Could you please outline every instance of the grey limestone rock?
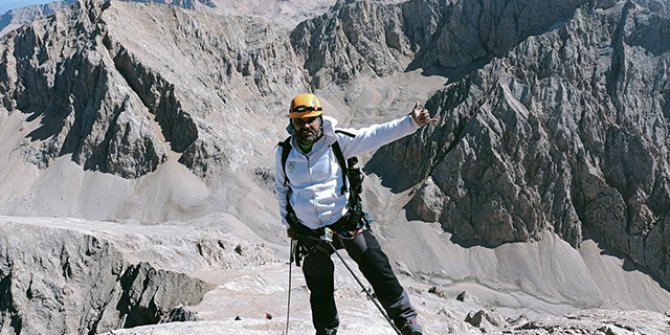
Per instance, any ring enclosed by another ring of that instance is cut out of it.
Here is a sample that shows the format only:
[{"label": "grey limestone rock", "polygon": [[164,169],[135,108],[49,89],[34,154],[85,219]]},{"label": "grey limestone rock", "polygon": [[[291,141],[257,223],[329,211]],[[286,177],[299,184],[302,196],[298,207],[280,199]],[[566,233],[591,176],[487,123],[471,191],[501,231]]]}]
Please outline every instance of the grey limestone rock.
[{"label": "grey limestone rock", "polygon": [[[4,261],[0,269],[0,289],[3,299],[0,309],[0,332],[7,334],[93,333],[110,329],[156,323],[181,304],[193,304],[200,300],[208,288],[205,283],[175,272],[157,269],[148,263],[129,264],[110,242],[90,235],[45,228],[39,229],[12,227],[3,222],[3,249],[0,253]],[[43,239],[38,248],[30,250],[21,248],[20,238]],[[16,229],[23,229],[23,234],[17,234]]]},{"label": "grey limestone rock", "polygon": [[646,7],[652,12],[657,14],[666,16],[670,15],[670,1],[666,0],[636,0],[635,2],[642,6]]},{"label": "grey limestone rock", "polygon": [[[582,311],[565,314],[562,319],[546,319],[534,321],[530,321],[516,327],[512,333],[516,334],[618,334],[642,334],[659,335],[667,333],[670,329],[664,317],[657,313],[649,313],[638,311],[586,310]],[[623,320],[631,320],[624,323]]]},{"label": "grey limestone rock", "polygon": [[327,13],[301,23],[291,32],[291,40],[299,55],[304,58],[304,66],[311,76],[313,85],[317,88],[322,88],[329,84],[343,84],[362,76],[383,76],[401,71],[408,67],[411,61],[422,46],[428,43],[438,27],[445,5],[444,1],[410,1],[399,4],[389,4],[378,1],[345,1],[341,0]]},{"label": "grey limestone rock", "polygon": [[[0,41],[0,112],[22,112],[40,126],[15,149],[39,167],[48,167],[56,157],[68,156],[84,168],[134,179],[152,172],[173,155],[200,177],[247,167],[249,160],[267,158],[277,138],[270,130],[248,131],[244,123],[283,118],[285,96],[312,88],[339,90],[356,79],[379,78],[414,69],[448,76],[448,83],[425,104],[441,121],[379,151],[369,165],[374,172],[375,160],[400,172],[400,178],[384,178],[396,192],[415,187],[409,208],[424,221],[437,222],[459,242],[489,246],[539,239],[549,229],[576,247],[591,237],[657,278],[666,288],[670,283],[670,156],[667,149],[670,107],[668,2],[659,0],[471,1],[337,1],[332,9],[299,24],[290,33],[258,17],[218,16],[208,12],[161,5],[83,0],[4,36]],[[0,335],[19,333],[91,333],[167,320],[185,320],[195,318],[179,306],[199,302],[208,285],[183,272],[268,262],[272,257],[265,247],[227,239],[219,232],[204,231],[209,236],[190,236],[177,226],[166,236],[140,229],[138,236],[114,236],[99,222],[95,231],[74,220],[44,220],[42,226],[12,218],[0,221]],[[622,330],[604,322],[627,324],[643,333],[662,334],[668,319],[653,313],[589,311],[550,320],[526,323],[513,330],[519,334],[617,333]],[[496,331],[506,327],[506,321],[485,311],[470,316],[468,324]],[[185,8],[215,7],[219,1],[171,1]],[[263,185],[272,185],[266,169],[251,169]],[[400,266],[401,271],[411,276],[408,266]]]},{"label": "grey limestone rock", "polygon": [[[212,286],[184,272],[216,268],[229,268],[272,261],[273,257],[266,247],[235,240],[218,231],[187,232],[184,227],[165,225],[157,232],[149,226],[122,227],[118,224],[78,220],[15,218],[1,217],[0,222],[0,334],[91,334],[110,330],[171,321],[195,320],[196,316],[182,307],[197,304]],[[236,253],[235,247],[245,250],[244,254]],[[126,234],[122,229],[130,229]]]},{"label": "grey limestone rock", "polygon": [[475,302],[477,301],[476,297],[475,297],[467,291],[463,291],[457,295],[456,298],[458,301],[463,302]]},{"label": "grey limestone rock", "polygon": [[429,288],[428,292],[437,296],[444,299],[448,298],[448,294],[444,288],[439,286],[434,286],[430,288]]},{"label": "grey limestone rock", "polygon": [[491,311],[487,311],[481,310],[473,314],[469,312],[464,321],[478,328],[488,330],[488,331],[501,329],[506,327],[507,323],[505,319],[500,315]]},{"label": "grey limestone rock", "polygon": [[32,5],[14,9],[1,14],[0,19],[0,36],[4,35],[18,28],[23,25],[29,24],[34,21],[39,19],[43,19],[54,14],[57,9],[74,4],[78,0],[63,0],[61,1],[55,1],[42,4]]},{"label": "grey limestone rock", "polygon": [[[257,19],[219,16],[164,6],[157,6],[141,11],[143,4],[86,0],[61,10],[48,20],[36,21],[4,39],[0,61],[7,65],[0,69],[0,99],[5,109],[30,114],[29,120],[41,120],[42,126],[29,135],[19,149],[25,158],[41,167],[47,167],[55,157],[69,155],[86,169],[110,173],[126,178],[136,178],[153,171],[166,159],[171,151],[180,154],[179,161],[203,177],[242,162],[247,155],[247,144],[251,139],[242,137],[245,119],[236,115],[253,109],[262,110],[264,105],[275,105],[276,93],[306,86],[302,72],[295,64],[293,50],[286,33],[271,30],[269,24]],[[145,34],[140,42],[127,25],[133,25]],[[268,136],[260,133],[257,142],[272,146]],[[278,117],[270,114],[261,117]]]},{"label": "grey limestone rock", "polygon": [[[153,121],[141,100],[128,89],[124,78],[116,69],[102,41],[105,34],[99,16],[106,6],[95,1],[88,1],[84,7],[74,6],[60,11],[49,21],[37,21],[4,40],[2,62],[7,65],[0,69],[2,103],[7,110],[19,110],[30,115],[30,120],[41,119],[41,127],[29,134],[20,148],[25,158],[43,168],[55,157],[70,154],[74,160],[88,169],[112,173],[128,178],[136,177],[153,170],[166,159],[167,149],[153,131]],[[77,38],[89,34],[88,40]]]},{"label": "grey limestone rock", "polygon": [[[428,101],[427,107],[442,120],[406,141],[394,144],[378,153],[384,157],[401,157],[412,144],[424,149],[401,163],[407,171],[419,171],[408,176],[407,186],[429,177],[412,202],[415,211],[426,221],[436,220],[436,209],[442,208],[437,220],[463,242],[495,246],[506,242],[536,240],[542,230],[551,229],[576,247],[585,238],[595,238],[651,273],[665,286],[670,285],[667,225],[670,209],[668,143],[668,100],[670,89],[667,70],[670,54],[668,44],[659,34],[670,21],[632,2],[619,2],[608,8],[586,5],[577,9],[572,18],[537,36],[531,36],[485,66],[460,80],[450,84]],[[437,195],[445,200],[442,205],[429,205]]]},{"label": "grey limestone rock", "polygon": [[510,1],[499,1],[480,0],[476,1],[454,1],[446,10],[440,26],[423,53],[421,64],[423,68],[435,67],[445,69],[452,73],[463,73],[479,66],[493,57],[500,57],[505,55],[509,50],[528,37],[549,29],[555,24],[571,17],[577,7],[587,2],[583,0],[558,1],[548,2],[540,0]]}]

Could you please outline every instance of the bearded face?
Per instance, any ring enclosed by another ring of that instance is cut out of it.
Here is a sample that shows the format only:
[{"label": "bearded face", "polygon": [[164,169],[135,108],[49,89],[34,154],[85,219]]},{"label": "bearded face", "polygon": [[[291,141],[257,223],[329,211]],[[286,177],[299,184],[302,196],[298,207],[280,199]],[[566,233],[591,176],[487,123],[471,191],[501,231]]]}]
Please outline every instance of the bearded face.
[{"label": "bearded face", "polygon": [[310,145],[317,141],[322,135],[321,128],[321,121],[319,117],[310,117],[306,118],[300,118],[292,119],[293,126],[295,131],[295,134],[299,142],[304,145]]}]

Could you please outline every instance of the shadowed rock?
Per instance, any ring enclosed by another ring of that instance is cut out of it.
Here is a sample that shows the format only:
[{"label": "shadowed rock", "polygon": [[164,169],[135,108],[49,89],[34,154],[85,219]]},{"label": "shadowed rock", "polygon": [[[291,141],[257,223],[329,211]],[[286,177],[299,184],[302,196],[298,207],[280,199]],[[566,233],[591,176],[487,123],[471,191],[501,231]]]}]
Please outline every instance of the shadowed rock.
[{"label": "shadowed rock", "polygon": [[[211,285],[183,273],[195,269],[238,267],[242,264],[256,264],[271,261],[272,255],[265,247],[232,240],[223,233],[209,232],[207,237],[198,233],[185,233],[182,226],[162,226],[162,232],[153,231],[150,226],[134,226],[135,234],[125,235],[118,224],[99,222],[95,223],[72,220],[39,220],[2,217],[0,223],[0,328],[4,334],[47,334],[66,333],[93,334],[113,329],[175,321],[193,320],[196,316],[182,308],[200,302],[207,291],[211,290]],[[238,255],[233,248],[244,244],[246,255]],[[32,241],[28,245],[22,241]]]},{"label": "shadowed rock", "polygon": [[[371,165],[373,171],[376,159],[403,157],[400,170],[414,173],[398,177],[406,182],[394,186],[403,189],[429,176],[409,206],[422,220],[437,221],[461,243],[494,246],[509,242],[537,239],[542,231],[550,229],[575,246],[581,243],[586,228],[601,236],[605,245],[622,254],[653,275],[667,287],[670,283],[667,225],[670,219],[670,170],[667,139],[669,117],[667,100],[670,95],[666,69],[670,60],[665,43],[649,26],[660,27],[668,24],[668,18],[656,15],[632,2],[621,2],[610,8],[587,6],[579,8],[572,19],[555,25],[550,31],[524,40],[505,55],[439,92],[426,104],[432,113],[441,117],[439,124],[378,152]],[[422,148],[421,152],[407,150],[409,146]],[[651,51],[643,45],[655,45]]]}]

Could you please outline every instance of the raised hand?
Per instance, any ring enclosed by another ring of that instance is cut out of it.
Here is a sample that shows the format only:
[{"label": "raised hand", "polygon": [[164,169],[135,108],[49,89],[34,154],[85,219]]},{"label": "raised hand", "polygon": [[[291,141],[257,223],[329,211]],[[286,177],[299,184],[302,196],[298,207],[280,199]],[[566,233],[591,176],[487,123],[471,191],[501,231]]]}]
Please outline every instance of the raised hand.
[{"label": "raised hand", "polygon": [[424,126],[430,123],[436,122],[440,119],[431,117],[427,109],[424,108],[418,100],[410,114],[416,123],[420,126]]}]

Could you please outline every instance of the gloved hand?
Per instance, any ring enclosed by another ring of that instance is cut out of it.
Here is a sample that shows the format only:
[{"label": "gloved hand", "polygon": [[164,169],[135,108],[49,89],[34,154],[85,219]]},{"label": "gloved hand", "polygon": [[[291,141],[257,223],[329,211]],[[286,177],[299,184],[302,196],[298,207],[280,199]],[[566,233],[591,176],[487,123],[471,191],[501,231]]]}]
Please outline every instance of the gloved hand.
[{"label": "gloved hand", "polygon": [[288,228],[287,231],[287,237],[289,237],[291,239],[296,240],[298,238],[298,234],[296,229],[292,228]]}]

